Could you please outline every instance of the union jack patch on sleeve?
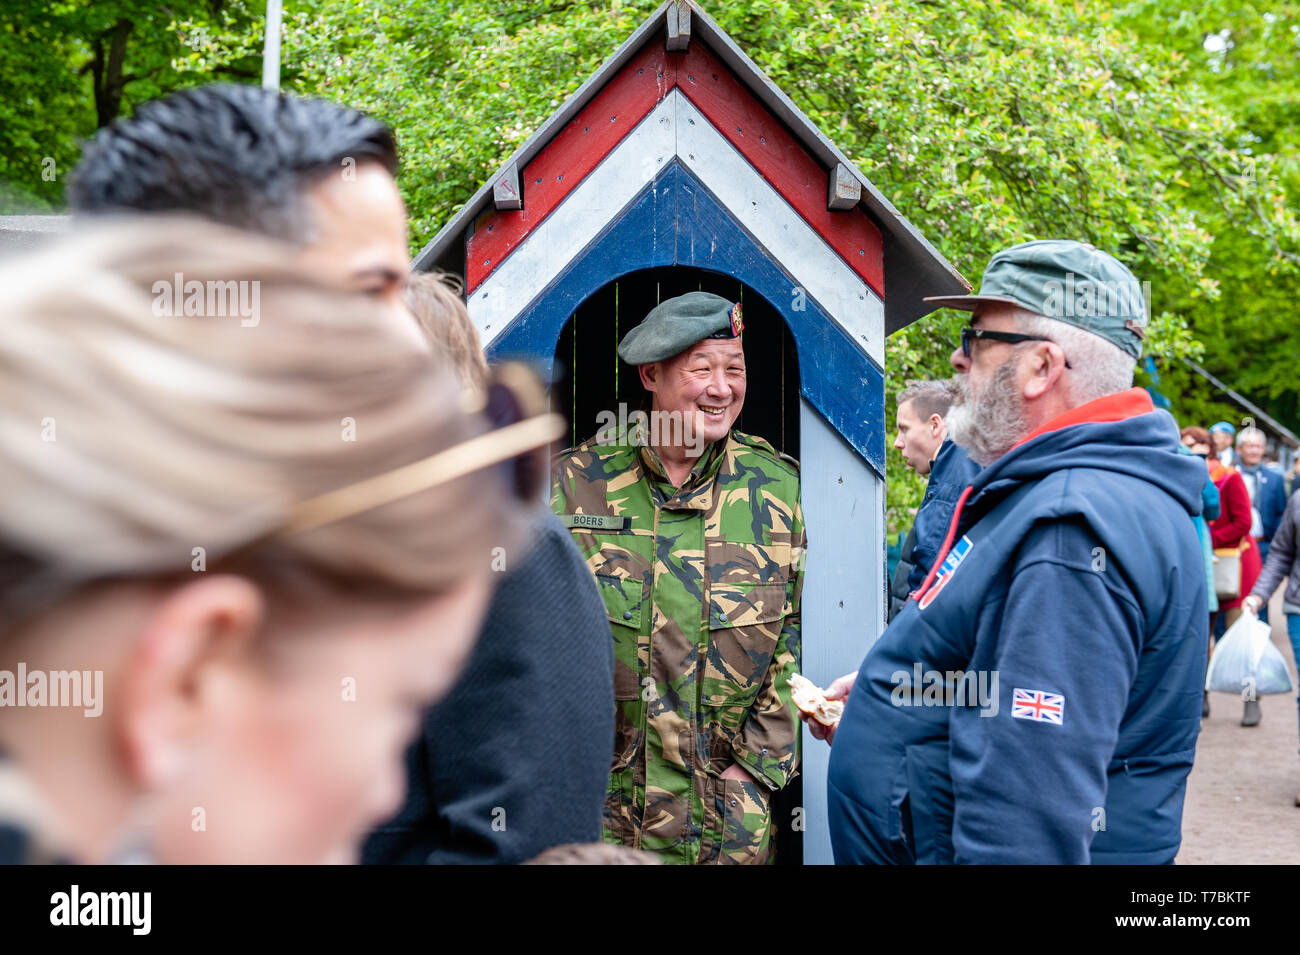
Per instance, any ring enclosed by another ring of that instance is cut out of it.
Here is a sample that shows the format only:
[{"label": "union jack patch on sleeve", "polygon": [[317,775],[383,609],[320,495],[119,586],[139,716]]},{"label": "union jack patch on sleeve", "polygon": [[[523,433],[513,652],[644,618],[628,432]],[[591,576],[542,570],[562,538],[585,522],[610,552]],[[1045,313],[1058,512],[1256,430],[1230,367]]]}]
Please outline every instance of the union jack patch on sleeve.
[{"label": "union jack patch on sleeve", "polygon": [[1063,721],[1064,695],[1052,694],[1041,691],[1015,688],[1013,694],[1012,718],[1017,718],[1062,725]]}]

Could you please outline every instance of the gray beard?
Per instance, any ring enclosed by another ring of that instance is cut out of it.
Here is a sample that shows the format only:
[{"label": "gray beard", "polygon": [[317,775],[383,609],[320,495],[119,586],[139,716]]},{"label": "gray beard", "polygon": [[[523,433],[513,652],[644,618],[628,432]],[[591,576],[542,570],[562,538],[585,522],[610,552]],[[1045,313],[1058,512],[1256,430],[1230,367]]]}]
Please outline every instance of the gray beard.
[{"label": "gray beard", "polygon": [[951,407],[946,418],[948,437],[966,449],[971,459],[982,467],[986,467],[1004,455],[1030,432],[1022,397],[1015,383],[1016,363],[1013,356],[998,367],[992,379],[975,395],[969,394],[965,376],[955,377],[962,400]]}]

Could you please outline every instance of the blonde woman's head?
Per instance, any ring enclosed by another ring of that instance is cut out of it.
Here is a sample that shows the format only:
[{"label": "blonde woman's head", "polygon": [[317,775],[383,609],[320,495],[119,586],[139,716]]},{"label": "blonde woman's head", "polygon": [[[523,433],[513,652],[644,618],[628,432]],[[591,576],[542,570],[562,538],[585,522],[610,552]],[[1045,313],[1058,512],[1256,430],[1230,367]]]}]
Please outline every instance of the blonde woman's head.
[{"label": "blonde woman's head", "polygon": [[138,843],[163,862],[308,862],[342,858],[403,796],[402,752],[424,705],[448,690],[470,649],[486,604],[493,548],[513,548],[526,507],[492,471],[482,471],[295,533],[288,530],[304,502],[415,462],[485,432],[487,424],[465,410],[456,376],[419,339],[270,241],[195,222],[155,220],[98,227],[30,257],[0,263],[0,671],[84,672],[103,683],[95,706],[0,709],[0,743],[31,778],[68,846],[82,860],[103,861]]}]

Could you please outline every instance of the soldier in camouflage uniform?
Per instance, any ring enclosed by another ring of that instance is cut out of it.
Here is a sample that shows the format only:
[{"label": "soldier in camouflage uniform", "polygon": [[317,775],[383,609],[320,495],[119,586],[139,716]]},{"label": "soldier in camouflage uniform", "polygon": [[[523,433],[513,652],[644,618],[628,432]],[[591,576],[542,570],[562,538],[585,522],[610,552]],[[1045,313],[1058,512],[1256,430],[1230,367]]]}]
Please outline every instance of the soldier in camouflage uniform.
[{"label": "soldier in camouflage uniform", "polygon": [[787,681],[798,668],[804,535],[797,464],[780,456],[762,439],[730,430],[743,402],[745,384],[740,307],[718,296],[697,292],[663,302],[620,343],[619,355],[637,367],[653,399],[652,414],[681,410],[686,419],[682,442],[659,441],[643,420],[623,431],[606,431],[557,458],[552,504],[589,562],[606,603],[615,645],[616,732],[603,835],[610,842],[656,852],[663,861],[679,863],[759,863],[769,861],[773,831],[770,797],[796,774],[797,723]]}]

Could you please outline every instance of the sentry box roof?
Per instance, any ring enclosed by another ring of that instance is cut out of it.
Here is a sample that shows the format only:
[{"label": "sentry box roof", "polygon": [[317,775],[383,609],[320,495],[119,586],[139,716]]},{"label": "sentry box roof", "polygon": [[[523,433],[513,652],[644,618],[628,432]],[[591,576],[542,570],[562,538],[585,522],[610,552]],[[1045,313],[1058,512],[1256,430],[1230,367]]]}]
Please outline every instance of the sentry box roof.
[{"label": "sentry box roof", "polygon": [[801,393],[879,476],[884,474],[884,337],[931,311],[923,296],[966,293],[971,287],[866,178],[693,2],[669,2],[660,7],[505,163],[416,257],[414,268],[464,274],[469,311],[490,355],[531,354],[546,362],[566,319],[605,282],[638,269],[688,267],[734,276],[784,312],[803,366]]},{"label": "sentry box roof", "polygon": [[[533,228],[540,224],[602,159],[676,89],[762,174],[771,180],[785,199],[818,231],[844,217],[826,213],[858,210],[877,234],[866,249],[851,249],[852,241],[844,237],[834,245],[884,300],[885,334],[891,334],[933,310],[921,300],[926,295],[964,294],[971,286],[953,267],[696,3],[668,1],[649,17],[561,107],[501,167],[419,253],[414,264],[418,270],[440,269],[466,276],[470,294]],[[535,174],[538,156],[559,139],[566,155],[586,160],[571,164],[560,181]],[[779,127],[784,135],[763,137],[764,128]],[[510,237],[499,237],[498,230],[513,225]],[[792,141],[802,156],[785,153]],[[492,237],[480,234],[491,226]],[[603,119],[595,126],[585,120]]]}]

